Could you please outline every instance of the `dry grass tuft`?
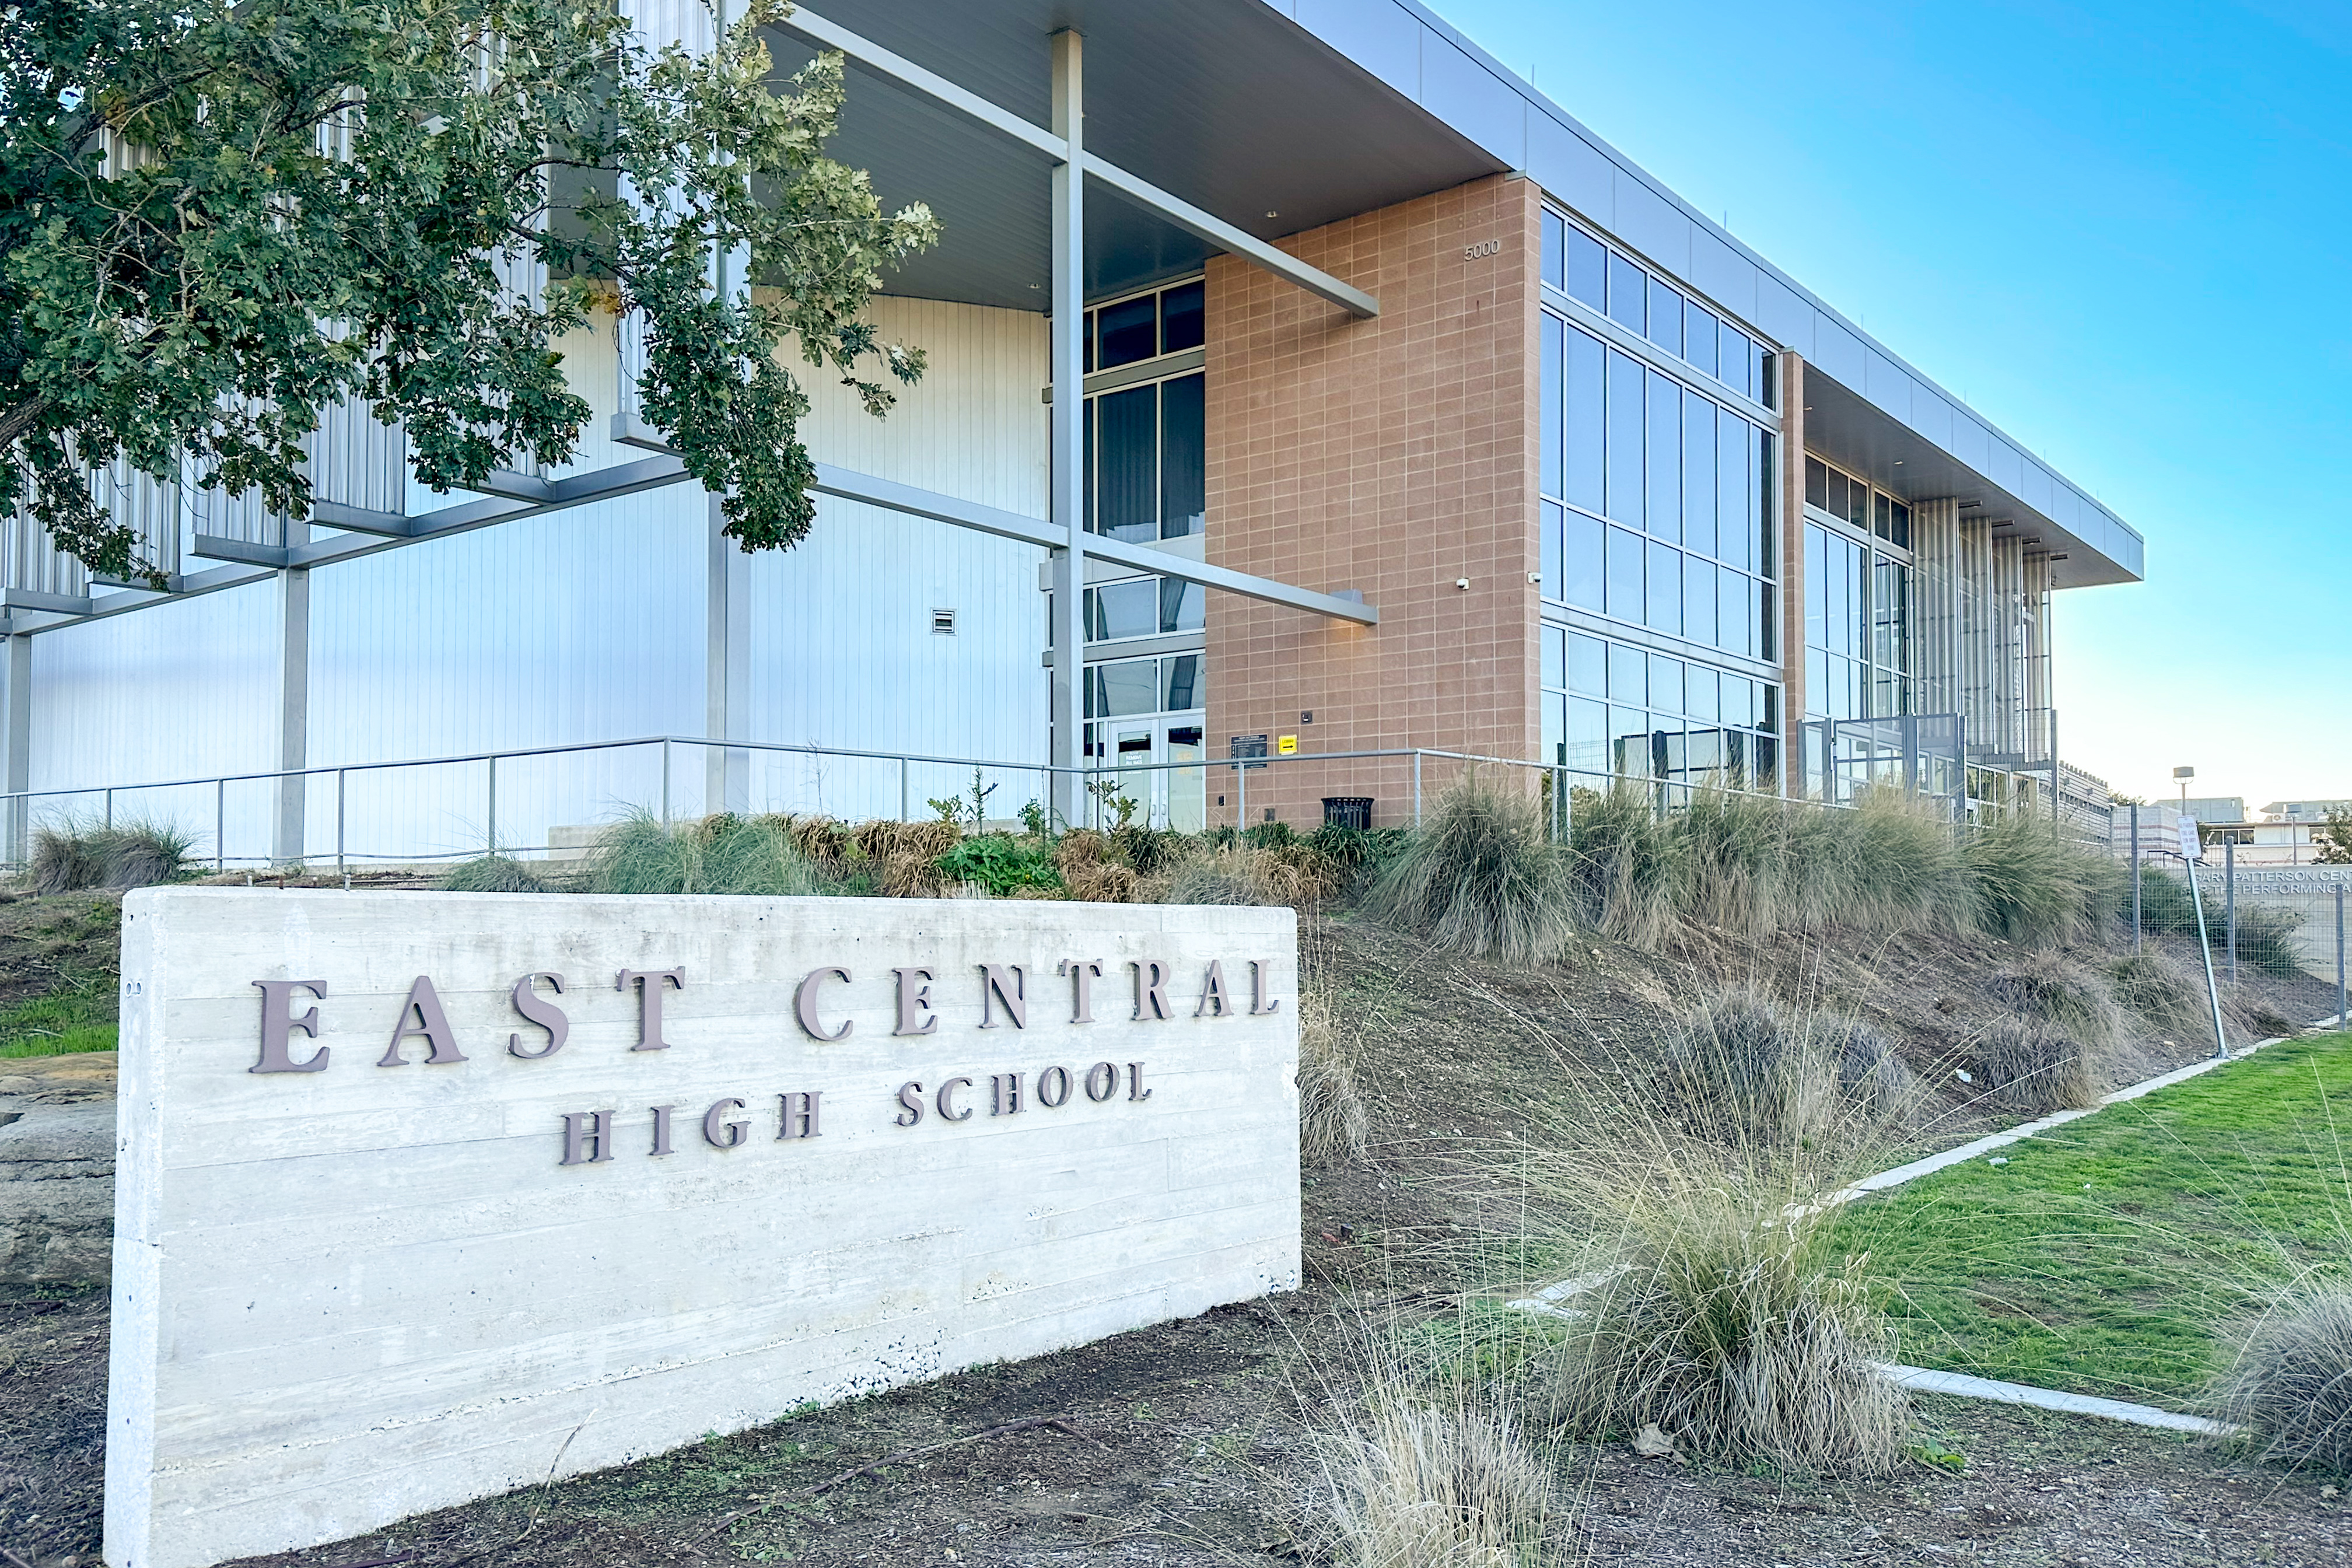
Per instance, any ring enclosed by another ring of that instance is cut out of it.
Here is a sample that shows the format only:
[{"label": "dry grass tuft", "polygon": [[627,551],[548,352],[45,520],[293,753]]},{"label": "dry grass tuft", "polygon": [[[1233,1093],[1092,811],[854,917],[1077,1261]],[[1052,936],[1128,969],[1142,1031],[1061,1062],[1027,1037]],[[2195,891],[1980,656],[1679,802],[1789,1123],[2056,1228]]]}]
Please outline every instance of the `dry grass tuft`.
[{"label": "dry grass tuft", "polygon": [[2041,1116],[2061,1110],[2095,1108],[2101,1096],[2093,1056],[2075,1038],[2046,1022],[2032,1017],[1997,1018],[1967,1049],[1979,1078],[1979,1087],[1986,1099],[2006,1110],[2028,1116]]},{"label": "dry grass tuft", "polygon": [[1740,989],[1705,1002],[1669,1042],[1667,1060],[1675,1087],[1698,1121],[1712,1135],[1727,1141],[1770,1143],[1818,1136],[1836,1114],[1839,1088],[1836,1063],[1821,1049],[1809,1030],[1765,995]]},{"label": "dry grass tuft", "polygon": [[1055,847],[1055,860],[1069,899],[1081,901],[1122,903],[1134,901],[1143,879],[1118,858],[1116,845],[1108,836],[1090,829],[1077,829],[1065,835]]},{"label": "dry grass tuft", "polygon": [[2234,1325],[2237,1355],[2217,1386],[2215,1399],[2220,1419],[2243,1428],[2260,1458],[2294,1468],[2342,1475],[2352,1472],[2352,1286],[2332,1281],[2310,1285],[2266,1312]]},{"label": "dry grass tuft", "polygon": [[1337,1430],[1319,1437],[1325,1485],[1322,1501],[1333,1561],[1349,1568],[1518,1568],[1540,1560],[1554,1512],[1551,1478],[1507,1411],[1475,1406],[1461,1396],[1392,1395],[1377,1398]]},{"label": "dry grass tuft", "polygon": [[2022,1016],[2042,1021],[2082,1044],[2095,1057],[2108,1051],[2128,1034],[2127,1022],[2107,986],[2095,972],[2052,951],[2032,952],[1992,975],[1988,987],[1995,998]]},{"label": "dry grass tuft", "polygon": [[1341,1046],[1334,1001],[1323,986],[1309,984],[1297,995],[1299,1048],[1297,1083],[1300,1099],[1300,1146],[1303,1160],[1320,1163],[1360,1158],[1366,1151],[1370,1131],[1370,1117],[1356,1081],[1352,1062]]},{"label": "dry grass tuft", "polygon": [[1182,860],[1145,881],[1150,901],[1185,904],[1279,907],[1312,906],[1324,896],[1324,886],[1310,869],[1277,851],[1244,843],[1236,843]]}]

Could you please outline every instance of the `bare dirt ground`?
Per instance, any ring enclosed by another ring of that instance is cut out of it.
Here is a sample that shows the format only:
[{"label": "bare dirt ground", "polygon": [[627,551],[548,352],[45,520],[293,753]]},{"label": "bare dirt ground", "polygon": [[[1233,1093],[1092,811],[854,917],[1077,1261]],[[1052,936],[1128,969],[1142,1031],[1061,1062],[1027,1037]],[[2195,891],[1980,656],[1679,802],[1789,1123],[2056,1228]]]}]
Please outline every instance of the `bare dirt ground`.
[{"label": "bare dirt ground", "polygon": [[[1334,992],[1375,1131],[1367,1156],[1305,1173],[1307,1289],[1020,1363],[987,1368],[796,1417],[624,1468],[422,1517],[362,1539],[264,1560],[271,1568],[492,1564],[528,1568],[722,1563],[1192,1564],[1328,1561],[1309,1505],[1319,1472],[1311,1427],[1356,1393],[1349,1325],[1435,1310],[1458,1298],[1468,1245],[1508,1227],[1504,1186],[1479,1178],[1480,1162],[1548,1125],[1570,1075],[1639,1071],[1693,1000],[1727,979],[1756,984],[1794,1004],[1867,1018],[1898,1038],[1915,1069],[1933,1070],[1987,1014],[1982,977],[2015,953],[1993,942],[1950,941],[1864,954],[1797,940],[1750,947],[1723,938],[1666,957],[1595,942],[1561,970],[1517,971],[1432,955],[1416,942],[1352,921],[1310,921],[1310,963]],[[2318,1483],[2234,1463],[2186,1441],[2131,1427],[1956,1401],[1927,1401],[1924,1424],[1969,1459],[1964,1474],[1917,1465],[1878,1482],[1724,1473],[1608,1447],[1562,1451],[1560,1562],[1723,1565],[1866,1563],[2316,1564],[2352,1561],[2352,1517]],[[0,1550],[20,1568],[96,1568],[102,1508],[106,1301],[97,1289],[0,1300]],[[2244,1005],[2309,1019],[2333,1009],[2326,986],[2255,982]],[[2135,1078],[2204,1053],[2201,1043],[2147,1040],[2119,1071]],[[1989,1124],[1957,1091],[1924,1140],[1949,1144]]]}]

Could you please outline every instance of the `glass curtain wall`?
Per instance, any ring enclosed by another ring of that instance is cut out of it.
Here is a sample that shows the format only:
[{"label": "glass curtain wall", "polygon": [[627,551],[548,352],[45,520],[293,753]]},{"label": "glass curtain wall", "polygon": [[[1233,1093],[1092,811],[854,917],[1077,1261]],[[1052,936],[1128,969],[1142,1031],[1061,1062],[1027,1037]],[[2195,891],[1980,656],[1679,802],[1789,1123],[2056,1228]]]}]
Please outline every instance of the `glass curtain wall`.
[{"label": "glass curtain wall", "polygon": [[[1129,542],[1152,543],[1200,535],[1205,521],[1204,286],[1195,279],[1100,303],[1087,311],[1084,324],[1085,366],[1095,389],[1086,401],[1086,527],[1094,532]],[[1146,575],[1089,585],[1083,608],[1088,662],[1084,691],[1087,756],[1135,770],[1098,779],[1089,817],[1108,826],[1126,812],[1154,825],[1195,831],[1205,824],[1205,770],[1148,765],[1205,762],[1203,658],[1195,648],[1204,626],[1205,590],[1177,579]],[[1151,651],[1120,646],[1144,638],[1164,639]],[[1181,638],[1178,651],[1164,651],[1168,638]]]},{"label": "glass curtain wall", "polygon": [[[1673,639],[1676,653],[1654,652],[1560,625],[1545,627],[1543,722],[1547,759],[1582,771],[1694,782],[1711,774],[1769,785],[1777,766],[1778,685],[1708,660],[1709,652],[1767,663],[1776,658],[1776,435],[1743,408],[1769,405],[1772,355],[1748,334],[1556,213],[1546,213],[1546,300],[1542,322],[1540,578],[1547,613],[1564,622],[1582,616]],[[1672,374],[1578,323],[1558,297],[1580,301],[1679,363]]]},{"label": "glass curtain wall", "polygon": [[1868,721],[1898,719],[1916,713],[1913,620],[1914,605],[1913,514],[1909,505],[1810,454],[1805,459],[1805,638],[1807,719],[1832,721],[1818,731],[1832,738],[1818,748],[1809,744],[1805,765],[1807,793],[1823,789],[1843,799],[1872,780],[1902,778],[1905,751],[1898,726],[1874,727]]}]

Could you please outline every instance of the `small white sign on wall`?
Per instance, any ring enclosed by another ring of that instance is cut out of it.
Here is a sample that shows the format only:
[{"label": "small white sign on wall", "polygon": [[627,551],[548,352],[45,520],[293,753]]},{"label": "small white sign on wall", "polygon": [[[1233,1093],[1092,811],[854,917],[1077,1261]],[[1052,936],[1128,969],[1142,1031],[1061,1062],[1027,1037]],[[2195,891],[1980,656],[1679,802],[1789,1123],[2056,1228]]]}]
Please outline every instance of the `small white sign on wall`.
[{"label": "small white sign on wall", "polygon": [[1296,1285],[1299,1270],[1295,917],[1290,910],[980,900],[602,897],[175,889],[132,892],[124,904],[122,1046],[104,1556],[114,1568],[185,1568],[335,1541],[417,1512],[623,1462],[789,1412],[991,1361],[1032,1355]]}]

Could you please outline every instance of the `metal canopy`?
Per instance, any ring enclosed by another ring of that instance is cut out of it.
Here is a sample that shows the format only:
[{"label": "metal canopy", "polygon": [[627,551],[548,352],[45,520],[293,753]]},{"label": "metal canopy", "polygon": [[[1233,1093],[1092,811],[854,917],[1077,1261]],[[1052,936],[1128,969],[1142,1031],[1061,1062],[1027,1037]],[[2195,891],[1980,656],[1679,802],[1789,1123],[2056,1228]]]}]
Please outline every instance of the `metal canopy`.
[{"label": "metal canopy", "polygon": [[[985,5],[929,0],[823,0],[820,14],[1041,129],[1050,121],[1049,37],[1060,27],[1087,36],[1087,151],[1264,240],[1276,238],[1503,171],[1501,163],[1258,0],[1194,0],[1181,6],[1130,0],[992,0]],[[847,107],[830,154],[870,173],[886,208],[922,199],[940,216],[943,242],[887,279],[890,293],[1043,311],[1050,276],[1049,155],[1003,136],[978,132],[964,116],[852,60]],[[1215,247],[1098,184],[1087,210],[1087,294],[1102,296],[1195,269]],[[781,74],[800,68],[816,47],[786,29],[767,35]]]},{"label": "metal canopy", "polygon": [[1811,451],[1913,502],[1951,497],[1963,504],[1962,517],[2011,524],[2041,540],[2040,547],[2052,554],[2052,584],[2060,589],[2138,582],[2140,563],[2136,549],[2123,561],[2114,557],[2137,540],[2084,540],[1814,367],[1805,365],[1804,444]]}]

